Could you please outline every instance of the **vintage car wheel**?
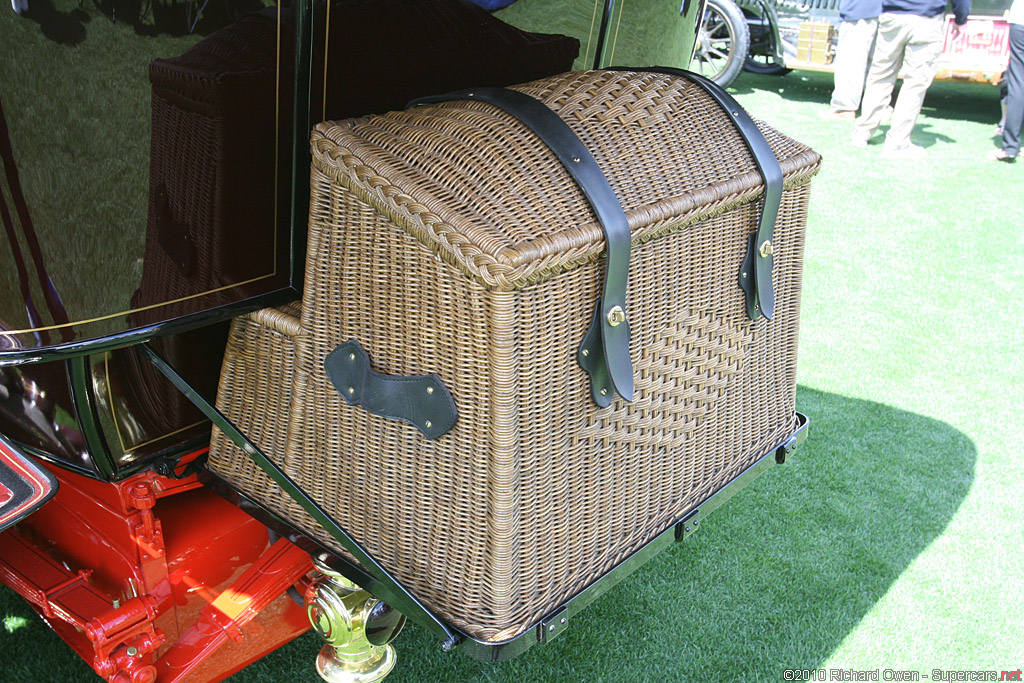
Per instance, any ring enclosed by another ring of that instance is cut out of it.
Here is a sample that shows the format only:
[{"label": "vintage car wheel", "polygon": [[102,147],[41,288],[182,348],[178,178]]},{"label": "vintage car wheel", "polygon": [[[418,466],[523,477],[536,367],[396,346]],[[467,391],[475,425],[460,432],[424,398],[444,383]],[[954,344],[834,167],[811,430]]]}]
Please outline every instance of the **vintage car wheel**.
[{"label": "vintage car wheel", "polygon": [[711,79],[723,87],[730,85],[742,70],[749,51],[749,31],[743,13],[733,0],[707,0],[706,9],[699,28],[692,70]]},{"label": "vintage car wheel", "polygon": [[749,72],[766,75],[784,75],[792,71],[781,64],[771,55],[758,55],[750,54],[744,62],[743,69]]}]

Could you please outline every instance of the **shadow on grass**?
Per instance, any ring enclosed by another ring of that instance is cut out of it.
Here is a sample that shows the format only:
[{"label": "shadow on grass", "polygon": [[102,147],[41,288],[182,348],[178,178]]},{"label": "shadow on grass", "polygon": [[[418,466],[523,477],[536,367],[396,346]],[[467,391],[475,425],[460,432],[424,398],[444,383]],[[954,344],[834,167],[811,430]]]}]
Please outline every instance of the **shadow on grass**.
[{"label": "shadow on grass", "polygon": [[[409,626],[398,640],[399,664],[388,683],[434,681],[671,681],[782,680],[784,669],[819,667],[927,546],[943,532],[968,492],[974,473],[976,450],[970,439],[947,424],[877,403],[849,398],[801,387],[797,404],[811,419],[810,439],[784,466],[772,468],[709,518],[698,534],[662,553],[579,615],[557,639],[504,664],[486,665],[458,652],[442,654],[437,639],[418,626]],[[9,590],[0,591],[0,618],[17,626],[4,635],[5,671],[12,679],[80,680],[89,670]],[[308,634],[237,674],[231,681],[317,681],[312,662],[320,643]]]},{"label": "shadow on grass", "polygon": [[932,146],[939,142],[948,144],[957,142],[954,138],[934,130],[932,125],[926,122],[921,122],[920,119],[914,129],[914,138],[915,142],[927,148]]},{"label": "shadow on grass", "polygon": [[67,12],[61,11],[56,8],[51,0],[29,0],[28,9],[23,12],[24,17],[38,24],[43,34],[50,40],[63,45],[79,45],[86,39],[86,24],[91,20],[90,15],[79,6]]},{"label": "shadow on grass", "polygon": [[[913,142],[926,148],[932,147],[938,143],[951,144],[955,144],[957,140],[943,133],[937,132],[931,124],[925,121],[919,119],[914,128],[913,135]],[[889,124],[885,124],[880,126],[873,136],[872,144],[877,145],[881,145],[885,136],[888,132],[890,128]]]},{"label": "shadow on grass", "polygon": [[[995,124],[999,118],[999,89],[995,86],[983,84],[938,81],[933,83],[926,96],[922,111],[926,116],[941,119]],[[739,76],[730,89],[739,94],[749,94],[755,91],[777,92],[787,100],[820,104],[823,112],[828,109],[834,82],[832,74],[813,72],[794,71],[782,76],[762,75],[745,72]],[[894,94],[898,92],[898,84]]]},{"label": "shadow on grass", "polygon": [[57,9],[53,0],[27,0],[28,8],[22,12],[22,17],[38,24],[44,36],[55,43],[72,46],[82,44],[87,38],[87,25],[93,17],[85,7],[93,7],[101,16],[112,23],[130,25],[136,34],[149,37],[165,36],[180,37],[191,34],[205,36],[235,21],[246,13],[258,11],[265,7],[261,0],[167,0],[93,0],[86,6],[80,1],[70,12]]}]

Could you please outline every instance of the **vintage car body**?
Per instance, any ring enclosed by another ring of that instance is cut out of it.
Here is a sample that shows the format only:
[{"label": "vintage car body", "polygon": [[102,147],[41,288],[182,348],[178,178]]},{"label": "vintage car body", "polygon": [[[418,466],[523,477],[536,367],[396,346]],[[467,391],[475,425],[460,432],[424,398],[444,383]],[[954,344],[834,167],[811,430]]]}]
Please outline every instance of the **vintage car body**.
[{"label": "vintage car body", "polygon": [[[708,67],[707,74],[726,86],[736,78],[742,69],[757,73],[782,74],[790,70],[833,71],[840,23],[839,0],[713,0],[709,1],[698,44],[698,56],[704,56]],[[951,34],[952,14],[947,15],[946,40],[943,53],[938,64],[936,78],[942,80],[998,84],[1009,58],[1008,25],[1003,17],[1011,4],[1009,0],[979,0],[973,3],[969,20],[958,38]]]},{"label": "vintage car body", "polygon": [[[31,2],[2,13],[0,58],[4,240],[0,240],[0,527],[0,581],[19,594],[103,678],[110,681],[219,681],[311,627],[329,639],[319,672],[334,680],[379,680],[395,663],[388,645],[408,615],[440,635],[446,650],[458,645],[479,659],[503,660],[555,635],[556,626],[498,646],[476,642],[446,627],[370,558],[352,551],[363,567],[334,555],[204,474],[212,422],[231,436],[233,429],[213,407],[229,320],[242,314],[301,296],[309,198],[309,135],[316,121],[402,107],[414,97],[444,92],[481,79],[502,86],[535,76],[531,60],[546,43],[464,3],[352,0],[330,4],[308,0],[274,6],[227,6],[117,4],[102,8],[111,21],[87,23],[93,7]],[[566,34],[580,42],[575,68],[616,63],[689,65],[703,3],[654,2],[637,12],[609,2],[580,0],[550,12],[542,0],[521,0],[499,16],[527,31]],[[665,545],[692,532],[681,521],[567,606],[557,626]],[[757,473],[785,456],[803,437],[802,428],[686,519],[693,525]],[[426,25],[470,47],[442,51]],[[221,28],[231,50],[202,42]],[[206,200],[212,190],[228,198],[231,212]],[[385,57],[368,69],[369,54]]]}]

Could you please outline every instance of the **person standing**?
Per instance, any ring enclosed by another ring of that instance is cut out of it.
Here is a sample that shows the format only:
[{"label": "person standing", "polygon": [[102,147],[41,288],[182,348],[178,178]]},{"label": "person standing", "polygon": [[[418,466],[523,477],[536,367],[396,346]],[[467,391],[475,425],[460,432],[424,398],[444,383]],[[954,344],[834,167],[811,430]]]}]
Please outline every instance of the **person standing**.
[{"label": "person standing", "polygon": [[986,157],[991,160],[1014,161],[1019,152],[1021,129],[1024,122],[1024,0],[1014,0],[1006,18],[1010,26],[1009,34],[1010,54],[1008,66],[1002,78],[1006,86],[1005,111],[1002,126],[1002,147],[993,150]]},{"label": "person standing", "polygon": [[[910,137],[923,103],[925,94],[934,77],[938,58],[943,50],[946,0],[883,0],[875,47],[865,86],[861,117],[856,121],[851,142],[858,147],[865,147],[883,121],[896,79],[902,68],[904,80],[892,112],[891,125],[885,140],[883,156],[891,158],[921,158],[925,149],[912,143]],[[970,0],[951,0],[955,19],[952,36],[958,36],[960,28],[966,23],[970,8]]]},{"label": "person standing", "polygon": [[840,0],[840,24],[835,63],[834,86],[830,104],[830,117],[840,119],[854,119],[860,106],[868,68],[875,43],[879,16],[882,10],[882,0]]}]

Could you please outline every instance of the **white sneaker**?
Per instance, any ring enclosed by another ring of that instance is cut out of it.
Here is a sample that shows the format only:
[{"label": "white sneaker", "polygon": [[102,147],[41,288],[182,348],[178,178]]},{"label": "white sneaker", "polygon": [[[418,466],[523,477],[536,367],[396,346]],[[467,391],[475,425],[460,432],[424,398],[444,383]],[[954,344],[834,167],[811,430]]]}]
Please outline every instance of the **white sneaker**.
[{"label": "white sneaker", "polygon": [[860,134],[855,130],[851,136],[851,143],[853,147],[863,149],[868,147],[869,139],[871,139]]},{"label": "white sneaker", "polygon": [[889,145],[884,146],[881,155],[882,157],[888,159],[922,159],[925,155],[925,149],[918,145],[910,143],[900,147],[889,146]]}]

